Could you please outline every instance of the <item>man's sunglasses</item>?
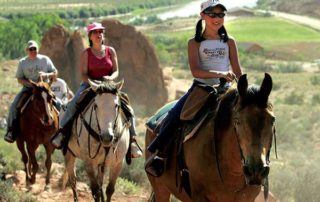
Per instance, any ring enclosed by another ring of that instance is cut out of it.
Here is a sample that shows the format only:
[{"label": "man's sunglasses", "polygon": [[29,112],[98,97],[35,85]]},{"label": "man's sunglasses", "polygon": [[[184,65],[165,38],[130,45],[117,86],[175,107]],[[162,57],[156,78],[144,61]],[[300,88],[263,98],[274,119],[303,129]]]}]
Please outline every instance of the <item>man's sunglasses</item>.
[{"label": "man's sunglasses", "polygon": [[104,30],[100,29],[96,30],[93,30],[92,33],[95,34],[99,34],[104,33]]},{"label": "man's sunglasses", "polygon": [[27,50],[32,51],[36,51],[37,49],[38,48],[32,47]]},{"label": "man's sunglasses", "polygon": [[206,15],[212,18],[224,18],[225,17],[225,13],[217,13],[205,12]]}]

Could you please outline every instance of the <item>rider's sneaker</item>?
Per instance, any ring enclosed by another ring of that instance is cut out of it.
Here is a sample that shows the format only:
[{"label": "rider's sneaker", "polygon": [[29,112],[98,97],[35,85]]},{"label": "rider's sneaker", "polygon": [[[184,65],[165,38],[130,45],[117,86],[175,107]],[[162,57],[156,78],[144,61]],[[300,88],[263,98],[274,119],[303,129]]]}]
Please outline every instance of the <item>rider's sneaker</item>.
[{"label": "rider's sneaker", "polygon": [[64,137],[63,133],[61,132],[60,132],[52,138],[51,143],[56,149],[60,149],[62,148],[62,144]]},{"label": "rider's sneaker", "polygon": [[143,154],[141,149],[137,143],[138,142],[134,141],[131,143],[131,157],[133,158],[137,158],[142,157]]},{"label": "rider's sneaker", "polygon": [[4,137],[4,140],[10,143],[13,143],[15,140],[13,136],[12,131],[8,131]]}]

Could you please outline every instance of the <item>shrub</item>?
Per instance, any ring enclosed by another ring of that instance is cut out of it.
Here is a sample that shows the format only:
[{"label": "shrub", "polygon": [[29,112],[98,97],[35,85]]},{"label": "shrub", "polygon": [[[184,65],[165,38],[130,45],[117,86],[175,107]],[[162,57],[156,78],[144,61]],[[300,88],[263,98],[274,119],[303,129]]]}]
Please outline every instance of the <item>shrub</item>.
[{"label": "shrub", "polygon": [[320,85],[320,76],[316,75],[315,75],[311,77],[310,80],[311,84],[314,85]]},{"label": "shrub", "polygon": [[0,201],[9,202],[36,202],[37,200],[36,198],[31,195],[31,193],[25,193],[16,191],[13,187],[13,183],[10,181],[0,181]]},{"label": "shrub", "polygon": [[291,62],[292,63],[288,62],[290,63],[278,63],[276,67],[275,68],[276,71],[282,73],[298,73],[303,71],[303,67],[299,64]]},{"label": "shrub", "polygon": [[320,104],[320,95],[318,94],[316,94],[312,96],[312,104]]},{"label": "shrub", "polygon": [[116,188],[114,189],[119,190],[123,193],[128,194],[126,195],[132,194],[130,195],[134,194],[137,194],[140,190],[135,183],[130,181],[126,179],[120,178],[118,178],[116,184]]},{"label": "shrub", "polygon": [[294,90],[293,92],[292,92],[288,95],[286,96],[284,101],[286,104],[293,105],[299,105],[303,104],[304,101],[303,98],[305,96],[297,94]]}]

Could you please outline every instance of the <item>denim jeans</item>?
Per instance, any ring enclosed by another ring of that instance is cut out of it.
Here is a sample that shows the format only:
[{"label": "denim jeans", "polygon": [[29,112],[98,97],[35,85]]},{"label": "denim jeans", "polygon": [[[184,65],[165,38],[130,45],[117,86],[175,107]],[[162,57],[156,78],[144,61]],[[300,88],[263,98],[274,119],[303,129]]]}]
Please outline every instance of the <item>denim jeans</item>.
[{"label": "denim jeans", "polygon": [[32,94],[32,88],[29,88],[24,86],[16,96],[11,105],[10,108],[7,120],[7,126],[8,130],[10,130],[12,129],[13,121],[17,119],[18,117],[18,112],[17,105],[21,99],[23,95],[24,94],[28,93]]},{"label": "denim jeans", "polygon": [[168,114],[165,118],[164,122],[161,128],[160,129],[158,136],[154,139],[148,147],[148,150],[153,153],[157,152],[156,151],[156,150],[163,151],[166,146],[166,145],[171,139],[173,134],[171,133],[173,132],[175,127],[179,124],[180,120],[180,115],[183,107],[186,101],[193,89],[197,84],[194,82],[187,92],[183,95],[168,113]]},{"label": "denim jeans", "polygon": [[77,102],[79,98],[81,93],[90,86],[89,85],[89,84],[85,82],[81,82],[80,86],[77,91],[75,95],[71,101],[67,104],[67,109],[62,118],[60,122],[60,128],[62,128],[66,126],[69,121],[71,121],[76,113],[77,109]]}]

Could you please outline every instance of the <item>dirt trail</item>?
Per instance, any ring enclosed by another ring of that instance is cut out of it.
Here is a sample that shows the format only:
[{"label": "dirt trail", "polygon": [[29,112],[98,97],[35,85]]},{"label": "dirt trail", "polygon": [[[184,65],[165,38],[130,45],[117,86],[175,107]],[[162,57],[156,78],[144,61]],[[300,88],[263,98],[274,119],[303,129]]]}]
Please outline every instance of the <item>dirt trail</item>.
[{"label": "dirt trail", "polygon": [[285,19],[287,19],[294,22],[310,27],[317,30],[320,30],[320,19],[317,19],[305,16],[298,15],[286,13],[273,11],[269,11],[274,15]]},{"label": "dirt trail", "polygon": [[[18,190],[22,192],[26,192],[30,193],[37,198],[38,202],[54,202],[58,201],[69,202],[73,201],[73,196],[71,188],[67,187],[65,190],[61,190],[60,185],[60,179],[62,175],[63,166],[58,164],[53,164],[52,169],[54,171],[51,178],[51,183],[49,190],[45,190],[45,173],[37,174],[37,179],[35,184],[27,188],[25,182],[25,175],[24,171],[16,171],[16,173],[12,175],[8,175],[6,178],[13,179],[14,183],[14,187]],[[122,193],[116,191],[113,196],[112,201],[121,202],[146,202],[148,198],[149,193],[142,193],[142,195],[126,195]],[[90,189],[87,184],[81,182],[77,182],[77,186],[79,202],[93,202]]]}]

